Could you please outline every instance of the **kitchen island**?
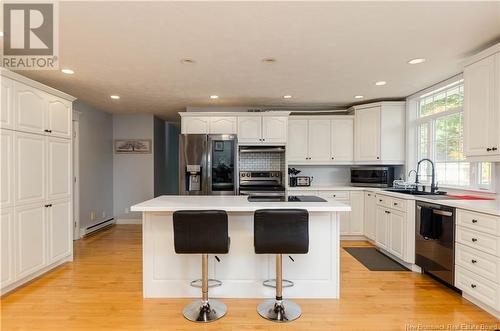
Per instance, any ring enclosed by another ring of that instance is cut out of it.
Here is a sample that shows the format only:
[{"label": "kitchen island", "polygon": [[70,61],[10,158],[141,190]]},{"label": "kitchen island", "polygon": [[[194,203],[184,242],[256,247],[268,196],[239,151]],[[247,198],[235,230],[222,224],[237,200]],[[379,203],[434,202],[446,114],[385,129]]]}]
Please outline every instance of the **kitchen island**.
[{"label": "kitchen island", "polygon": [[309,253],[302,255],[291,255],[294,261],[286,256],[283,257],[283,278],[292,280],[296,285],[285,289],[285,295],[290,298],[339,298],[339,254],[340,246],[339,223],[339,213],[351,211],[350,206],[335,201],[315,202],[249,202],[246,196],[161,196],[130,207],[132,211],[139,211],[143,213],[143,297],[151,298],[200,297],[200,290],[190,286],[190,281],[201,278],[201,254],[175,254],[172,219],[173,212],[180,210],[224,210],[228,213],[229,233],[231,244],[229,254],[219,255],[220,263],[213,255],[209,255],[209,278],[221,280],[224,285],[210,289],[210,296],[215,297],[240,298],[273,298],[275,289],[261,285],[263,281],[275,277],[275,255],[254,254],[253,237],[253,212],[258,209],[295,208],[306,209],[309,213]]}]

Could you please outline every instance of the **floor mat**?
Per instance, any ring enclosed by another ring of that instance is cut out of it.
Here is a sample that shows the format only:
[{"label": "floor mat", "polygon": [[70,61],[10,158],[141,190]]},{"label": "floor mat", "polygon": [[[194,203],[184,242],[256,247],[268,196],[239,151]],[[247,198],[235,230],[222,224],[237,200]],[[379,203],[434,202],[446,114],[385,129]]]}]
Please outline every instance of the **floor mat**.
[{"label": "floor mat", "polygon": [[409,271],[408,269],[385,255],[379,252],[376,248],[372,247],[344,247],[344,251],[345,250],[371,271]]}]

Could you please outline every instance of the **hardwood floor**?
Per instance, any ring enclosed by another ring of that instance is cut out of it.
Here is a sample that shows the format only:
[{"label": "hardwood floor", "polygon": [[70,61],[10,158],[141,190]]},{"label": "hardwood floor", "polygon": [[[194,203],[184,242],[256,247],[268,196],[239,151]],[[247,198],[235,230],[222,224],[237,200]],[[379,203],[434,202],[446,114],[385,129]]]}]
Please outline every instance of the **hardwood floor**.
[{"label": "hardwood floor", "polygon": [[[438,326],[451,324],[500,325],[499,321],[463,299],[457,294],[426,276],[409,272],[371,272],[346,252],[341,249],[341,300],[295,300],[302,306],[303,316],[298,320],[288,324],[277,324],[264,320],[257,315],[255,308],[259,300],[224,300],[228,307],[228,316],[211,324],[201,325],[186,321],[181,314],[181,308],[191,300],[142,299],[141,230],[140,225],[118,225],[92,237],[78,241],[75,245],[75,261],[62,266],[1,299],[1,330],[189,330],[309,330],[408,330],[407,325],[431,325]],[[370,245],[363,242],[343,242],[343,246]]]}]

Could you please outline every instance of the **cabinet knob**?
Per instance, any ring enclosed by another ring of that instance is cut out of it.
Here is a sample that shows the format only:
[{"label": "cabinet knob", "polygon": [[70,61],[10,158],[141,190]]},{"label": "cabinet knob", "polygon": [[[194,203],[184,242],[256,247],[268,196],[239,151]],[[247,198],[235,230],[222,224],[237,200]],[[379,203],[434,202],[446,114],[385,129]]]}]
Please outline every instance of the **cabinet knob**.
[{"label": "cabinet knob", "polygon": [[378,157],[377,155],[377,160],[380,159],[379,155]]},{"label": "cabinet knob", "polygon": [[53,131],[49,129],[45,129],[44,132],[50,133]]},{"label": "cabinet knob", "polygon": [[472,219],[472,223],[477,223],[478,221],[476,219]]},{"label": "cabinet knob", "polygon": [[493,146],[492,151],[496,151],[497,149],[498,148],[494,147]]},{"label": "cabinet knob", "polygon": [[477,263],[477,260],[472,259],[471,261],[473,264]]},{"label": "cabinet knob", "polygon": [[52,207],[52,204],[46,204],[45,206],[46,208],[51,207]]},{"label": "cabinet knob", "polygon": [[472,238],[472,240],[471,238],[472,242],[476,242],[479,240],[476,238]]},{"label": "cabinet knob", "polygon": [[488,152],[492,150],[492,148],[487,148],[486,151],[488,151]]},{"label": "cabinet knob", "polygon": [[397,203],[393,203],[394,206],[397,206],[399,204]]},{"label": "cabinet knob", "polygon": [[331,157],[332,161],[334,158],[335,157]]},{"label": "cabinet knob", "polygon": [[469,285],[472,287],[470,288],[474,288],[478,287],[474,284]]}]

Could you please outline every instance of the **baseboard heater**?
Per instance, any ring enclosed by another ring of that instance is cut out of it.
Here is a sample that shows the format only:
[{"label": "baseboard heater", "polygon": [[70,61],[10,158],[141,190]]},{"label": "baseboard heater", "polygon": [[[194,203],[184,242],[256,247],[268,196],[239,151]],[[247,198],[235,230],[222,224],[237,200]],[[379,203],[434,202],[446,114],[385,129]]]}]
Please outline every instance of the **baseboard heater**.
[{"label": "baseboard heater", "polygon": [[98,231],[102,230],[111,226],[115,224],[117,222],[113,219],[115,218],[112,218],[108,219],[88,227],[84,229],[82,235],[83,237],[94,234]]}]

